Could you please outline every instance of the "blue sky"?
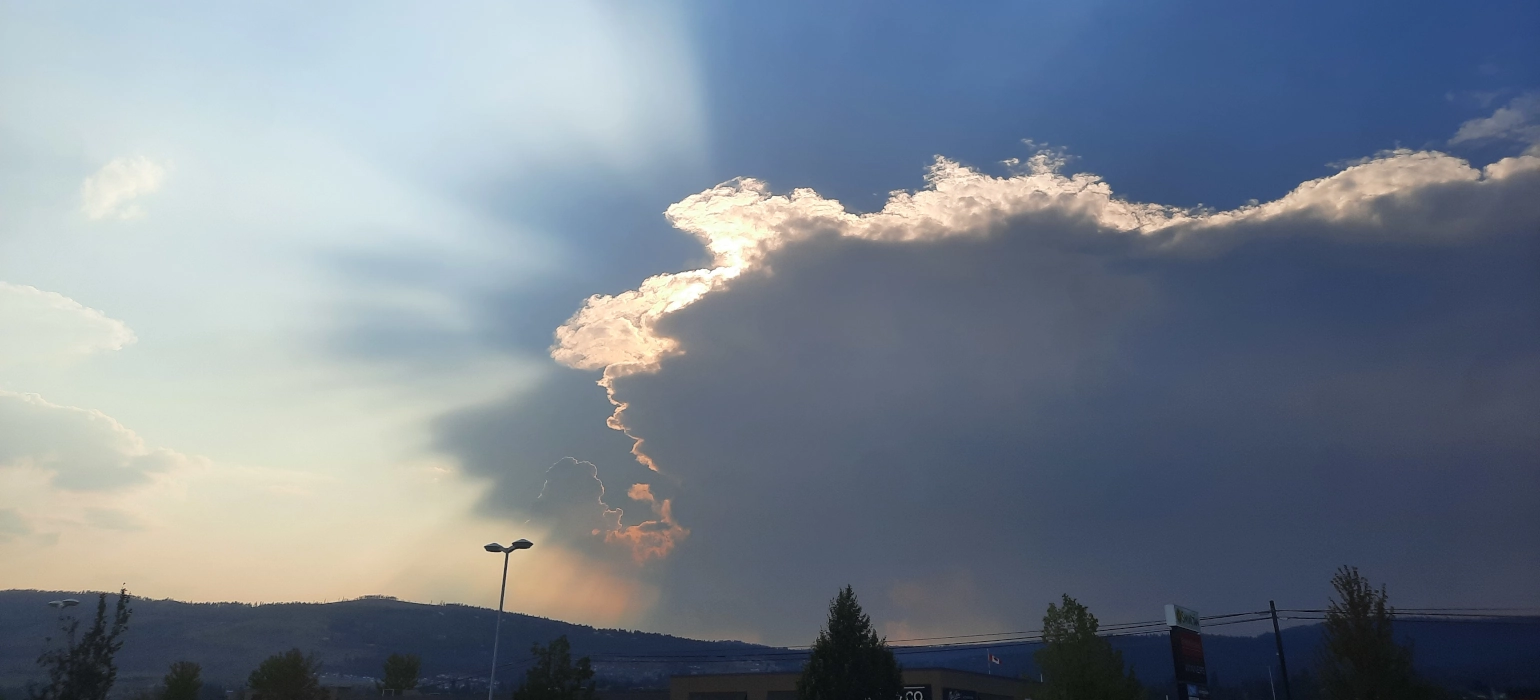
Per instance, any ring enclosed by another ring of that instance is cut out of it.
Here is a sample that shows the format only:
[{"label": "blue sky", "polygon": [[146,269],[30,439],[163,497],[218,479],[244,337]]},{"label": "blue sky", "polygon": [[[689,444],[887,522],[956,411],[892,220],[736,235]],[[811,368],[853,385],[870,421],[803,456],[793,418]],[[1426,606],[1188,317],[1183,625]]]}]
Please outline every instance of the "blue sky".
[{"label": "blue sky", "polygon": [[[149,595],[199,599],[329,599],[381,592],[419,600],[491,601],[478,542],[524,536],[540,541],[519,592],[528,612],[691,634],[795,642],[813,633],[824,599],[853,582],[891,635],[1015,629],[1068,589],[1118,621],[1177,599],[1205,611],[1272,597],[1318,600],[1334,567],[1349,562],[1425,604],[1529,604],[1540,550],[1532,536],[1493,544],[1494,532],[1539,531],[1533,516],[1502,510],[1471,520],[1468,509],[1534,486],[1536,403],[1533,172],[1540,133],[1540,12],[1532,3],[1295,5],[1048,2],[954,6],[915,3],[334,5],[0,5],[0,415],[0,555],[22,564],[0,574],[0,587],[108,588],[124,580]],[[1202,568],[1170,569],[1182,520],[1152,507],[1156,497],[1233,504],[1273,483],[1278,500],[1256,509],[1213,507]],[[948,550],[918,571],[900,564],[905,536]],[[1251,555],[1249,536],[1289,549],[1279,568]],[[63,553],[99,540],[115,552],[89,567]],[[1355,515],[1349,506],[1388,481],[1397,496]],[[1464,553],[1504,563],[1485,575],[1461,575]],[[917,532],[872,499],[928,514]],[[241,555],[199,556],[234,538],[251,543]],[[821,543],[788,550],[785,533]],[[1312,551],[1322,533],[1352,533]],[[767,588],[786,569],[807,574]]]},{"label": "blue sky", "polygon": [[793,186],[810,186],[862,208],[874,208],[899,179],[916,186],[915,166],[937,153],[982,166],[1019,154],[1021,138],[1065,146],[1081,158],[1078,165],[1103,176],[1134,200],[1227,207],[1282,195],[1299,182],[1326,174],[1326,164],[1402,144],[1413,148],[1446,140],[1449,129],[1482,110],[1448,95],[1513,89],[1536,81],[1533,12],[1521,4],[1486,3],[1473,7],[1395,3],[1327,3],[1274,9],[1224,3],[1018,3],[955,8],[923,5],[854,4],[835,9],[724,6],[697,20],[713,117],[714,175],[732,178],[752,164],[756,176]]}]

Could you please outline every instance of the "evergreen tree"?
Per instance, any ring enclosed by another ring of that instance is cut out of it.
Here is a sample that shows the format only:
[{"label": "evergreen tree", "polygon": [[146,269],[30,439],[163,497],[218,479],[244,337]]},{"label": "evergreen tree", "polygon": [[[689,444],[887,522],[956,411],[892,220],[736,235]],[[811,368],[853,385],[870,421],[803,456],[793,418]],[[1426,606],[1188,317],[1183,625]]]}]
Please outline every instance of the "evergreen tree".
[{"label": "evergreen tree", "polygon": [[197,700],[202,685],[201,678],[201,666],[195,662],[185,661],[173,662],[163,680],[163,688],[160,696],[160,700]]},{"label": "evergreen tree", "polygon": [[536,659],[535,663],[526,673],[525,679],[513,693],[513,700],[596,700],[594,674],[589,657],[583,657],[574,665],[571,658],[570,645],[565,635],[553,640],[546,648],[538,644],[533,646],[532,653]]},{"label": "evergreen tree", "polygon": [[384,662],[384,675],[381,687],[386,690],[400,691],[412,689],[417,686],[420,672],[421,661],[419,655],[411,654],[392,653]]},{"label": "evergreen tree", "polygon": [[249,676],[248,685],[262,700],[323,700],[325,695],[319,683],[320,662],[312,655],[306,655],[296,648],[283,653],[272,656],[263,661]]},{"label": "evergreen tree", "polygon": [[63,619],[64,647],[47,650],[36,661],[48,675],[48,685],[28,689],[31,700],[105,700],[116,679],[117,671],[115,656],[123,644],[122,635],[126,632],[131,612],[130,604],[132,597],[123,589],[119,593],[111,620],[107,614],[106,593],[100,594],[93,624],[83,635],[79,635],[79,620],[74,618]]},{"label": "evergreen tree", "polygon": [[1121,652],[1113,649],[1109,641],[1097,635],[1099,623],[1086,607],[1066,594],[1062,598],[1062,607],[1050,604],[1043,620],[1043,647],[1034,653],[1034,658],[1043,675],[1045,683],[1038,696],[1042,700],[1139,700],[1144,697],[1144,690],[1131,670],[1125,672]]},{"label": "evergreen tree", "polygon": [[798,700],[891,700],[897,697],[902,688],[900,668],[891,650],[872,628],[870,618],[863,612],[851,587],[847,585],[830,604],[828,622],[813,645],[809,659],[797,684]]},{"label": "evergreen tree", "polygon": [[1396,643],[1393,636],[1394,611],[1389,605],[1385,587],[1376,591],[1355,567],[1344,566],[1333,576],[1331,583],[1338,597],[1330,602],[1324,625],[1322,644],[1318,656],[1318,677],[1326,700],[1414,700],[1432,697],[1435,693],[1433,688],[1418,679],[1413,669],[1411,648]]}]

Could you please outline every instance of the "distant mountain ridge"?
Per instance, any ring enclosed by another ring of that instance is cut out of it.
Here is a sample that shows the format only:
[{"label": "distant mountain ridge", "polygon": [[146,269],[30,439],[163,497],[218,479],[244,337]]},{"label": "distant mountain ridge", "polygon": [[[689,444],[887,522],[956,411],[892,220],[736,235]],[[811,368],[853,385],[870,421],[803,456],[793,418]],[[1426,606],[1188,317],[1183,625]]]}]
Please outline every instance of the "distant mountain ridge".
[{"label": "distant mountain ridge", "polygon": [[[1467,690],[1487,688],[1540,687],[1540,617],[1497,621],[1446,621],[1422,619],[1398,619],[1394,625],[1397,639],[1412,643],[1415,667],[1421,675],[1446,687]],[[1259,685],[1265,689],[1270,669],[1276,673],[1276,642],[1265,621],[1254,626],[1260,632],[1246,637],[1204,632],[1204,651],[1213,686]],[[1144,684],[1165,687],[1174,681],[1168,636],[1162,634],[1113,637],[1111,641]],[[1313,669],[1323,630],[1320,623],[1286,628],[1281,632],[1291,677]],[[985,647],[901,653],[899,660],[907,665],[942,666],[986,673]],[[1036,677],[1038,671],[1031,657],[1038,644],[993,647],[990,651],[1004,662],[993,672]]]},{"label": "distant mountain ridge", "polygon": [[[381,596],[329,603],[190,603],[136,598],[128,640],[119,658],[121,688],[146,687],[160,678],[173,660],[200,662],[210,689],[239,687],[257,664],[269,655],[295,647],[319,656],[327,673],[367,677],[379,676],[384,658],[395,651],[421,655],[423,676],[466,691],[479,685],[484,693],[496,612],[467,605],[410,603]],[[502,626],[500,679],[517,682],[531,646],[566,634],[576,656],[594,655],[602,684],[618,687],[666,687],[669,674],[788,670],[800,668],[805,652],[732,641],[702,641],[654,633],[598,628],[509,612]],[[1419,672],[1452,688],[1540,686],[1540,617],[1505,621],[1453,622],[1397,620],[1397,636],[1413,642]],[[45,603],[69,596],[83,601],[72,613],[87,619],[93,612],[97,593],[0,590],[0,692],[15,699],[13,691],[40,677],[34,662],[47,637],[57,634],[59,613]],[[1031,657],[1035,643],[993,646],[897,648],[900,663],[910,667],[942,667],[1036,677]],[[1213,681],[1223,685],[1267,683],[1268,668],[1275,668],[1275,648],[1271,632],[1249,636],[1205,634],[1205,648]],[[1146,685],[1161,686],[1171,682],[1170,646],[1164,635],[1114,637],[1113,642]],[[1311,668],[1321,632],[1319,624],[1284,629],[1284,643],[1292,674]],[[1004,662],[1001,666],[986,667],[986,648]]]},{"label": "distant mountain ridge", "polygon": [[[189,603],[170,600],[134,599],[132,620],[119,661],[121,685],[147,685],[160,678],[172,661],[189,660],[201,663],[205,681],[236,687],[267,656],[295,647],[319,656],[327,673],[378,677],[384,658],[394,651],[421,655],[423,676],[460,675],[482,679],[490,667],[496,610],[457,604],[420,604],[378,596],[332,603]],[[503,620],[500,659],[508,663],[528,658],[531,646],[566,634],[576,654],[691,654],[766,648],[744,643],[701,641],[653,633],[599,628],[509,612]],[[69,613],[87,619],[93,614],[98,593],[25,590],[0,590],[0,688],[18,688],[40,677],[34,661],[43,648],[45,638],[58,635],[58,614],[46,602],[72,596],[82,602]],[[510,678],[523,673],[517,668],[506,671]]]}]

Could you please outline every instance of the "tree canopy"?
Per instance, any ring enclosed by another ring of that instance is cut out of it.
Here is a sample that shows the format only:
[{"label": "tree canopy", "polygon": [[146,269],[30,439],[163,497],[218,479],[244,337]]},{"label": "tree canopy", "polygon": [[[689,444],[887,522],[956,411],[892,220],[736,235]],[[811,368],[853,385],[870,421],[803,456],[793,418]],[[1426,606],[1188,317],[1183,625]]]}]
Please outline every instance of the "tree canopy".
[{"label": "tree canopy", "polygon": [[79,619],[72,617],[61,617],[61,626],[64,637],[64,646],[45,651],[36,661],[49,677],[45,686],[28,688],[31,700],[105,700],[117,677],[116,654],[121,649],[132,611],[130,605],[132,598],[123,588],[119,594],[110,620],[107,611],[107,593],[100,593],[92,625],[83,634],[79,633]]},{"label": "tree canopy", "polygon": [[162,684],[161,700],[197,700],[202,685],[201,678],[201,667],[198,663],[187,661],[178,661],[171,664]]},{"label": "tree canopy", "polygon": [[266,658],[249,676],[248,686],[264,700],[323,700],[324,694],[319,681],[320,662],[312,655],[306,655],[297,648]]},{"label": "tree canopy", "polygon": [[1042,700],[1138,700],[1144,696],[1144,690],[1131,670],[1125,671],[1121,652],[1113,649],[1109,641],[1097,635],[1100,622],[1083,605],[1066,594],[1062,596],[1062,606],[1050,604],[1043,620],[1043,646],[1033,656],[1043,675],[1044,685],[1038,696]]},{"label": "tree canopy", "polygon": [[891,700],[903,689],[900,668],[892,651],[873,629],[869,616],[864,613],[851,586],[847,586],[831,601],[827,626],[820,633],[813,645],[809,659],[797,683],[797,693],[800,700]]},{"label": "tree canopy", "polygon": [[1411,648],[1396,643],[1393,634],[1394,610],[1389,606],[1387,593],[1383,585],[1378,591],[1353,567],[1343,566],[1330,580],[1337,597],[1330,602],[1325,618],[1322,641],[1318,657],[1317,672],[1321,689],[1327,700],[1414,700],[1432,697],[1435,689],[1417,678],[1413,668]]},{"label": "tree canopy", "polygon": [[417,686],[420,673],[421,661],[420,657],[415,654],[393,653],[384,661],[382,689],[398,691],[412,689]]},{"label": "tree canopy", "polygon": [[574,666],[571,658],[570,645],[565,634],[552,641],[548,646],[534,645],[532,651],[536,663],[527,671],[525,678],[513,694],[513,700],[595,700],[594,674],[589,657],[581,657]]}]

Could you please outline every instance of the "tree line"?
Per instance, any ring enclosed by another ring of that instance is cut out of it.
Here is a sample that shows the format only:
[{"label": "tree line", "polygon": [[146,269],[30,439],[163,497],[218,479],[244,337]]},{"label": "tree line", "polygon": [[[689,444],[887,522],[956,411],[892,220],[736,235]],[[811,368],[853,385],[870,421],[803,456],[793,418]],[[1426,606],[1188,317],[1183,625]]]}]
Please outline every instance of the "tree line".
[{"label": "tree line", "polygon": [[[1410,647],[1397,643],[1392,633],[1394,613],[1383,585],[1376,590],[1354,567],[1342,567],[1330,581],[1335,594],[1328,607],[1313,675],[1306,675],[1300,700],[1438,700],[1443,691],[1415,674]],[[1041,674],[1035,700],[1139,700],[1163,697],[1159,689],[1145,687],[1099,628],[1099,621],[1086,606],[1067,594],[1044,612],[1041,647],[1032,656]],[[830,602],[827,621],[813,644],[796,686],[799,700],[893,700],[902,690],[901,667],[885,638],[879,636],[849,585]],[[117,676],[116,658],[131,617],[131,596],[122,589],[110,614],[105,593],[99,595],[93,623],[83,630],[78,619],[62,618],[60,644],[43,652],[36,660],[48,681],[28,687],[28,700],[106,700]],[[509,700],[596,700],[595,673],[589,656],[573,660],[568,639],[564,635],[546,644],[531,647],[532,663]],[[248,677],[247,686],[262,700],[327,700],[320,682],[321,660],[296,648],[266,658]],[[133,700],[197,700],[202,686],[200,665],[189,660],[172,663],[159,686]],[[422,663],[416,654],[393,653],[385,660],[377,689],[386,695],[417,688]]]},{"label": "tree line", "polygon": [[[1392,634],[1394,613],[1384,585],[1376,589],[1353,567],[1343,566],[1330,581],[1335,594],[1326,612],[1322,642],[1315,655],[1314,673],[1301,676],[1301,700],[1437,700],[1447,693],[1418,676],[1413,668],[1411,647],[1398,643]],[[1048,606],[1042,622],[1042,646],[1033,654],[1042,685],[1033,692],[1034,700],[1140,700],[1170,696],[1168,689],[1145,686],[1106,637],[1099,634],[1099,622],[1086,606],[1065,593],[1059,602]],[[900,667],[891,648],[878,635],[848,585],[830,603],[827,625],[821,630],[797,684],[798,700],[887,700],[898,697],[902,684]]]}]

